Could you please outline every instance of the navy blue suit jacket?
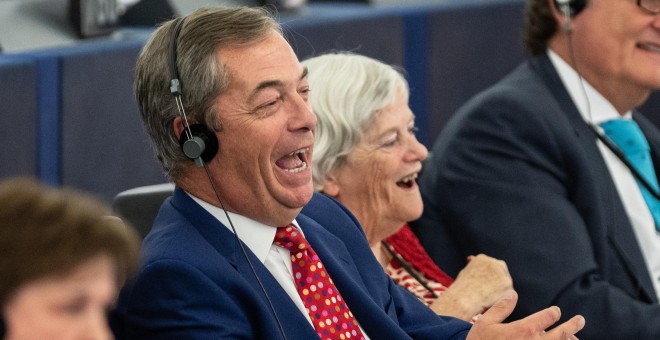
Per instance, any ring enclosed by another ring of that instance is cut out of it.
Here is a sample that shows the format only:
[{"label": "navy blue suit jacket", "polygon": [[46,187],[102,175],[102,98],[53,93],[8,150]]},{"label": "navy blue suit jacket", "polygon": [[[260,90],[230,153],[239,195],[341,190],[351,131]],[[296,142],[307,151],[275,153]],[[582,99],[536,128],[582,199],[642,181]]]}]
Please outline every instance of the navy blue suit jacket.
[{"label": "navy blue suit jacket", "polygon": [[[425,209],[423,217],[411,225],[433,259],[452,276],[465,265],[465,256],[481,252],[506,260],[520,299],[511,318],[519,318],[550,305],[561,307],[563,320],[580,313],[586,318],[586,326],[577,336],[589,339],[660,339],[660,307],[634,233],[607,167],[597,146],[595,136],[576,109],[548,57],[543,55],[522,64],[508,76],[464,105],[449,122],[438,138],[420,180]],[[656,170],[660,170],[660,132],[636,111],[632,116],[640,125],[651,145]]]},{"label": "navy blue suit jacket", "polygon": [[[173,196],[165,201],[156,219],[152,230],[143,242],[142,252],[144,264],[135,281],[124,288],[119,300],[114,327],[119,337],[134,339],[282,339],[278,324],[269,306],[268,298],[272,303],[288,340],[318,338],[315,331],[267,269],[245,245],[247,255],[268,296],[264,294],[234,236],[230,231],[180,189],[176,189]],[[352,215],[335,201],[316,193],[303,212],[296,218],[306,237],[321,259],[347,304],[366,333],[373,339],[464,339],[471,325],[460,320],[436,316],[431,310],[389,279],[373,255],[360,226]]]}]

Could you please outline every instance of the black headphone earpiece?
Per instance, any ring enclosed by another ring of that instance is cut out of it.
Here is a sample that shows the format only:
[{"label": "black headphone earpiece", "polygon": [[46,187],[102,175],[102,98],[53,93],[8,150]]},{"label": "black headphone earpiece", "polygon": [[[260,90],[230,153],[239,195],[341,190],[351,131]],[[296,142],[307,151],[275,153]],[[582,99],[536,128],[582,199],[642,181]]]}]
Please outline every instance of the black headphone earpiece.
[{"label": "black headphone earpiece", "polygon": [[204,166],[200,159],[206,163],[213,159],[218,152],[219,144],[217,137],[213,131],[203,124],[195,124],[189,125],[181,99],[182,93],[182,87],[179,78],[177,63],[177,43],[184,19],[178,18],[174,28],[170,46],[169,59],[171,79],[170,84],[170,91],[175,98],[176,104],[184,125],[184,130],[180,133],[179,143],[184,154],[190,159],[196,162],[198,167]]},{"label": "black headphone earpiece", "polygon": [[216,154],[218,150],[218,141],[215,133],[204,124],[193,124],[189,126],[192,137],[190,138],[187,136],[186,131],[183,131],[180,136],[179,142],[183,152],[189,159],[194,160],[201,157],[204,162],[210,162]]}]

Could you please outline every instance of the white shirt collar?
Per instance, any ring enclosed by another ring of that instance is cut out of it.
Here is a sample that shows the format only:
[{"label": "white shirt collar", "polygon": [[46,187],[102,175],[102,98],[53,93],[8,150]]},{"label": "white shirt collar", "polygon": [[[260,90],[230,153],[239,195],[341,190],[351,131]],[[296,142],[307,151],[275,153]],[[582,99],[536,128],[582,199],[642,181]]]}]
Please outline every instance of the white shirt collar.
[{"label": "white shirt collar", "polygon": [[[239,237],[257,257],[263,263],[268,255],[274,239],[276,231],[276,227],[270,226],[251,219],[247,217],[231,212],[227,212]],[[191,194],[186,192],[191,198],[223,224],[233,233],[232,227],[228,220],[224,210],[200,199]],[[299,227],[294,218],[293,224]]]},{"label": "white shirt collar", "polygon": [[591,122],[597,125],[601,123],[612,119],[621,118],[631,119],[632,115],[631,111],[626,112],[622,117],[610,102],[597,91],[569,65],[558,55],[550,49],[548,49],[548,55],[560,78],[564,86],[567,90],[578,110],[586,122]]}]

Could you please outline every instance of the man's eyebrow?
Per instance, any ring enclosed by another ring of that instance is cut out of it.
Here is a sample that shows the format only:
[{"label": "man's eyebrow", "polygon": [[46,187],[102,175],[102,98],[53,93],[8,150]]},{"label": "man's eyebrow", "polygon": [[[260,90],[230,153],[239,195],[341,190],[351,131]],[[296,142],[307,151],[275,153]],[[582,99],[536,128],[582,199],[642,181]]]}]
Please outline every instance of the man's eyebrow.
[{"label": "man's eyebrow", "polygon": [[266,88],[275,87],[279,87],[283,86],[283,83],[279,80],[271,80],[269,81],[265,81],[258,84],[258,85],[252,92],[253,95],[257,93]]},{"label": "man's eyebrow", "polygon": [[303,71],[299,79],[301,80],[306,78],[309,72],[308,68],[305,66],[303,69]]},{"label": "man's eyebrow", "polygon": [[[250,97],[254,97],[257,93],[266,88],[277,87],[281,87],[283,86],[283,82],[279,80],[268,80],[270,81],[265,81],[258,84],[258,85],[252,92],[250,96]],[[299,80],[305,79],[307,76],[309,72],[307,67],[304,67],[300,77],[299,76]]]}]

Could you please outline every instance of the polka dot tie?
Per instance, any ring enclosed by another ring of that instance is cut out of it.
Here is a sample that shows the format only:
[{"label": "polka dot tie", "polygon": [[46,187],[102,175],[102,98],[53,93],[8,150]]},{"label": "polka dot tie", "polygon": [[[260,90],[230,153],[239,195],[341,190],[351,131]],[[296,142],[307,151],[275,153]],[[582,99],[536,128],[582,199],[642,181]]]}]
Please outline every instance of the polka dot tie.
[{"label": "polka dot tie", "polygon": [[318,334],[321,339],[365,339],[354,317],[330,278],[318,256],[300,232],[293,224],[283,227],[279,227],[276,233],[274,244],[290,251],[295,285]]},{"label": "polka dot tie", "polygon": [[[606,134],[621,150],[628,160],[646,180],[656,192],[659,190],[657,177],[654,168],[650,153],[650,147],[643,133],[635,121],[628,119],[614,119],[600,124]],[[655,221],[656,228],[660,233],[660,202],[636,179],[643,197]]]}]

